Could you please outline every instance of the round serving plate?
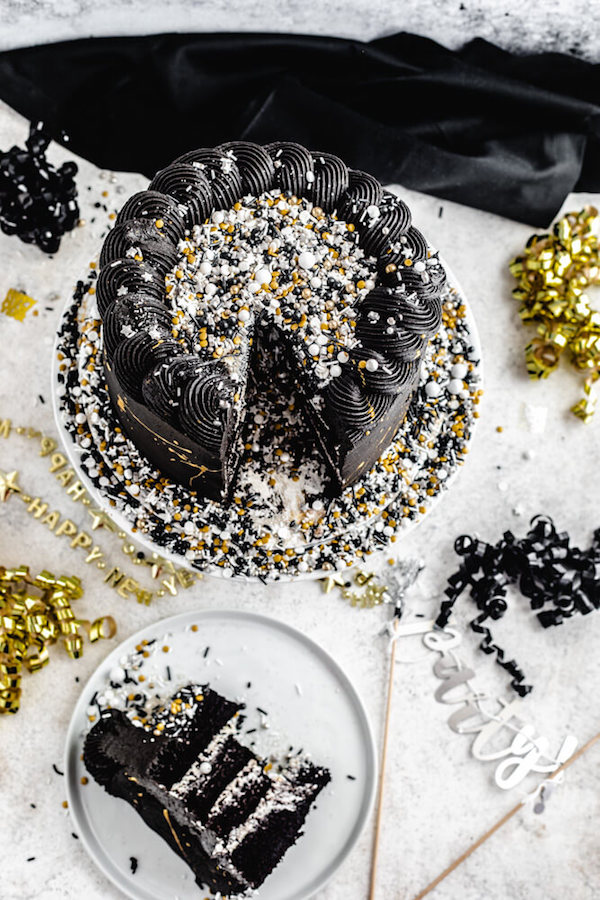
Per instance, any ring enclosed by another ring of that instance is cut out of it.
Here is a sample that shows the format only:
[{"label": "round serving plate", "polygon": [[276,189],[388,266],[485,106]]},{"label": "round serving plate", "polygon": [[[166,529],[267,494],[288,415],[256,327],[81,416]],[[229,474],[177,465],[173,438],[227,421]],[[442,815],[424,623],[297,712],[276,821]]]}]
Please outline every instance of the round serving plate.
[{"label": "round serving plate", "polygon": [[[122,669],[143,640],[149,654],[137,671],[128,670],[144,689],[152,683],[152,693],[167,699],[186,683],[208,684],[225,697],[245,700],[247,718],[238,738],[262,756],[284,756],[291,746],[330,770],[331,782],[320,794],[303,827],[303,834],[258,891],[259,900],[307,900],[323,887],[350,853],[370,815],[375,792],[377,767],[374,741],[364,705],[346,674],[324,649],[300,632],[277,619],[238,610],[206,610],[185,613],[148,626],[122,643],[99,666],[82,691],[70,723],[65,752],[67,799],[78,835],[96,864],[126,895],[137,900],[196,900],[203,895],[185,862],[148,826],[127,802],[111,796],[87,774],[81,757],[84,739],[98,713],[99,698],[110,691],[110,705],[118,707],[133,687],[129,681],[120,692],[114,685],[115,667]],[[138,863],[133,873],[131,857]]]},{"label": "round serving plate", "polygon": [[[138,469],[148,466],[130,441],[123,439],[131,465],[129,484],[125,484],[122,467],[108,457],[118,421],[104,387],[97,313],[92,295],[88,294],[67,301],[57,336],[52,377],[54,414],[67,456],[94,501],[127,536],[149,553],[156,552],[180,567],[217,576],[266,581],[321,577],[334,569],[342,570],[377,550],[389,554],[390,546],[423,520],[456,479],[472,439],[475,421],[474,408],[482,388],[481,347],[475,321],[458,281],[444,261],[448,284],[442,301],[447,312],[438,336],[431,342],[423,362],[420,383],[409,418],[390,447],[368,474],[315,515],[309,496],[304,505],[301,486],[290,503],[278,501],[277,519],[270,518],[275,502],[264,489],[266,476],[253,461],[254,470],[246,473],[260,488],[240,521],[237,508],[204,499],[175,484],[148,489],[148,476],[137,478]],[[218,546],[227,541],[227,553],[216,562],[210,552],[189,550],[189,528],[198,535],[207,527]],[[65,387],[65,373],[75,368],[77,379],[89,382],[88,365],[95,358],[96,384],[87,386],[82,399],[72,397],[72,388]],[[297,530],[289,540],[300,512],[317,519],[317,525],[300,544]],[[453,382],[453,358],[462,354],[469,366],[459,395]],[[269,559],[258,569],[255,548],[263,535],[271,534]],[[178,511],[178,522],[164,518],[170,506]],[[382,492],[386,490],[386,502],[364,502]],[[428,392],[432,380],[443,387],[434,397]],[[101,464],[102,477],[98,477],[96,463],[88,464],[92,453]],[[433,458],[447,457],[443,465],[432,465]],[[460,435],[460,448],[455,453],[457,428]],[[154,484],[160,480],[160,473],[153,471]]]}]

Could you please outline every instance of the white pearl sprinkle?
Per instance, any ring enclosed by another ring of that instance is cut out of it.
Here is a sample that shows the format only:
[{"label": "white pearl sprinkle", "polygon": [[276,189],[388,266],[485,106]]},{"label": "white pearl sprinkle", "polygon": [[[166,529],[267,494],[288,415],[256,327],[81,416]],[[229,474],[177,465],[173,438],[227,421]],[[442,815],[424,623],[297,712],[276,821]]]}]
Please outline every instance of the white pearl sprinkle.
[{"label": "white pearl sprinkle", "polygon": [[201,774],[209,774],[212,772],[212,768],[211,764],[207,762],[203,762],[202,764],[201,762],[199,769]]},{"label": "white pearl sprinkle", "polygon": [[316,343],[311,343],[308,348],[308,352],[311,356],[315,356],[319,354],[320,346]]},{"label": "white pearl sprinkle", "polygon": [[373,358],[366,360],[366,367],[367,371],[371,372],[375,372],[379,368],[379,364],[377,360]]},{"label": "white pearl sprinkle", "polygon": [[298,263],[301,268],[308,270],[312,268],[315,264],[315,256],[311,253],[307,251],[303,251],[298,258]]},{"label": "white pearl sprinkle", "polygon": [[249,321],[250,317],[250,313],[249,310],[245,309],[241,309],[238,313],[238,320],[241,322],[245,322]]},{"label": "white pearl sprinkle", "polygon": [[342,351],[338,353],[337,358],[338,362],[343,364],[348,362],[349,358],[348,352]]},{"label": "white pearl sprinkle", "polygon": [[451,369],[450,374],[453,379],[458,379],[462,380],[466,377],[468,370],[466,363],[455,363]]},{"label": "white pearl sprinkle", "polygon": [[461,380],[455,379],[451,379],[448,385],[448,390],[451,394],[455,395],[459,393],[463,388],[463,384]]},{"label": "white pearl sprinkle", "polygon": [[270,284],[271,280],[271,272],[265,268],[261,268],[256,271],[255,276],[255,281],[260,285],[266,284]]},{"label": "white pearl sprinkle", "polygon": [[434,398],[441,396],[441,388],[438,382],[434,381],[428,381],[425,386],[425,392],[427,397]]},{"label": "white pearl sprinkle", "polygon": [[342,374],[342,369],[340,365],[336,363],[331,366],[330,371],[332,376],[334,377],[338,377]]},{"label": "white pearl sprinkle", "polygon": [[418,261],[414,263],[413,268],[416,272],[424,272],[426,267],[425,263],[422,261]]}]

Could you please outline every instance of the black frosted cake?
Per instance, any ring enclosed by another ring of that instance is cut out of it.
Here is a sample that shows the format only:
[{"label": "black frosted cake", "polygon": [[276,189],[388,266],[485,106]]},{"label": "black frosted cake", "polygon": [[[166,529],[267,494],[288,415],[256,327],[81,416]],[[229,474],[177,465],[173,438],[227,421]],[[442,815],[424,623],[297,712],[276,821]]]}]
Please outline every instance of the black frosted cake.
[{"label": "black frosted cake", "polygon": [[96,294],[102,325],[107,386],[125,432],[162,474],[212,499],[227,499],[233,485],[244,437],[247,391],[283,367],[290,375],[336,492],[365,474],[391,442],[406,413],[417,384],[423,349],[440,324],[440,294],[445,278],[443,267],[412,222],[407,205],[368,174],[350,169],[335,155],[311,152],[293,142],[259,146],[238,142],[188,153],[157,174],[147,190],[134,195],[124,205],[102,248]]},{"label": "black frosted cake", "polygon": [[330,779],[329,772],[298,755],[289,758],[283,767],[275,768],[237,740],[236,718],[244,705],[227,700],[209,687],[191,685],[178,691],[164,708],[153,716],[151,729],[136,724],[121,710],[107,710],[92,728],[85,741],[84,762],[89,772],[109,793],[130,803],[150,828],[157,832],[192,869],[198,884],[229,895],[246,893],[258,888],[298,838],[312,803]]}]

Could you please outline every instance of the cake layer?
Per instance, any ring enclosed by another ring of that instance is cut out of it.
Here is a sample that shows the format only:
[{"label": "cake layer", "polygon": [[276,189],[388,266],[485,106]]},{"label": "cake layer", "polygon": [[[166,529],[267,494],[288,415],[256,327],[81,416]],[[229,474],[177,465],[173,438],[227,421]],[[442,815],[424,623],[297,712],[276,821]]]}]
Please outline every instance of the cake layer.
[{"label": "cake layer", "polygon": [[110,793],[130,803],[142,817],[193,869],[198,884],[232,895],[258,888],[298,837],[314,799],[331,778],[327,770],[314,766],[309,760],[296,757],[275,771],[236,738],[235,717],[242,707],[207,687],[190,685],[175,694],[166,706],[145,716],[146,724],[138,727],[122,712],[114,709],[104,713],[85,739],[84,761],[91,775]]},{"label": "cake layer", "polygon": [[176,738],[167,738],[157,744],[155,755],[149,767],[148,772],[150,778],[168,789],[181,780],[190,767],[230,720],[242,709],[244,705],[228,700],[209,688],[201,687],[198,693],[193,694],[196,705],[193,709],[193,715],[185,721],[185,726]]}]

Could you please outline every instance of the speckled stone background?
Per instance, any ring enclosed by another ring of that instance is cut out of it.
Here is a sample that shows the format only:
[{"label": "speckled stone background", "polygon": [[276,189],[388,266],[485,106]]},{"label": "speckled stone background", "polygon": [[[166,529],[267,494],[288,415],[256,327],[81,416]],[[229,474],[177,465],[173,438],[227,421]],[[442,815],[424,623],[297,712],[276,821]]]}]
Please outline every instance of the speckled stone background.
[{"label": "speckled stone background", "polygon": [[326,3],[318,0],[239,0],[235,3],[223,0],[171,0],[165,17],[165,4],[159,0],[1,0],[0,5],[0,49],[83,36],[150,33],[168,31],[227,31],[282,32],[329,35],[367,40],[400,31],[411,31],[431,38],[451,48],[457,48],[472,37],[482,37],[508,49],[524,53],[543,50],[567,52],[597,61],[600,53],[600,23],[591,4],[578,0],[545,0],[535,3],[524,3],[519,0],[387,0],[330,0]]},{"label": "speckled stone background", "polygon": [[[474,444],[463,471],[448,496],[396,550],[399,556],[422,555],[427,567],[411,597],[409,614],[432,615],[454,564],[453,538],[467,531],[495,541],[507,527],[523,533],[532,514],[545,510],[583,546],[600,523],[597,461],[600,448],[600,416],[586,428],[567,411],[578,396],[576,377],[564,369],[541,384],[527,380],[521,352],[527,337],[510,294],[509,259],[522,248],[530,232],[526,226],[399,188],[414,210],[414,218],[449,262],[467,294],[479,326],[485,363],[486,392]],[[493,784],[494,764],[472,758],[469,737],[454,734],[445,723],[452,710],[432,698],[438,683],[428,658],[412,663],[398,662],[377,900],[410,900],[475,838],[521,798],[521,790],[504,793]],[[82,685],[110,648],[99,642],[74,664],[57,651],[49,668],[26,681],[22,710],[15,718],[1,719],[0,896],[5,900],[115,900],[122,895],[99,872],[75,838],[68,814],[61,808],[65,782],[51,770],[53,762],[62,769],[65,730]],[[29,517],[15,498],[0,506],[1,563],[31,562],[33,568],[77,572],[85,581],[86,593],[78,608],[84,617],[111,611],[118,620],[121,639],[156,619],[191,608],[232,607],[263,611],[299,627],[326,647],[349,672],[366,704],[378,740],[381,734],[387,646],[380,635],[387,610],[359,611],[310,583],[264,587],[206,579],[193,589],[142,608],[105,587],[101,575]],[[278,3],[175,3],[169,6],[169,29],[294,31],[372,37],[402,28],[421,32],[454,47],[477,34],[513,49],[566,49],[596,59],[599,27],[582,3],[440,3]],[[596,900],[600,882],[597,828],[600,812],[600,750],[593,750],[570,770],[540,816],[527,807],[431,895],[436,900]],[[55,433],[49,401],[52,343],[62,301],[88,261],[95,234],[90,203],[106,188],[112,204],[121,181],[131,191],[143,178],[102,179],[94,167],[83,164],[79,175],[88,225],[71,233],[52,265],[36,249],[0,234],[0,302],[10,286],[31,293],[38,301],[39,316],[21,323],[0,314],[0,415]],[[568,732],[584,741],[598,730],[600,615],[570,621],[560,629],[543,632],[514,594],[512,611],[497,627],[499,640],[520,660],[537,688],[525,704],[525,716],[547,737],[554,752]],[[88,34],[133,33],[166,29],[165,8],[157,3],[62,0],[61,4],[0,1],[0,45],[5,47]],[[24,485],[89,529],[85,512],[69,503],[28,441],[17,437],[0,443],[0,470],[19,468]],[[372,826],[318,900],[364,900],[367,894]],[[507,683],[488,658],[477,652],[472,634],[466,633],[461,655],[478,670],[477,685],[495,696]],[[21,119],[0,106],[0,148],[24,139],[27,127]],[[99,532],[98,541],[117,563],[123,559],[116,536]],[[420,658],[419,640],[411,639],[398,650],[402,660]],[[589,197],[570,196],[565,208],[579,208]],[[547,419],[541,434],[532,427],[532,415]],[[51,156],[57,162],[70,154],[53,146]],[[465,623],[470,610],[465,600],[459,619]],[[522,787],[530,791],[537,783],[534,775]]]}]

